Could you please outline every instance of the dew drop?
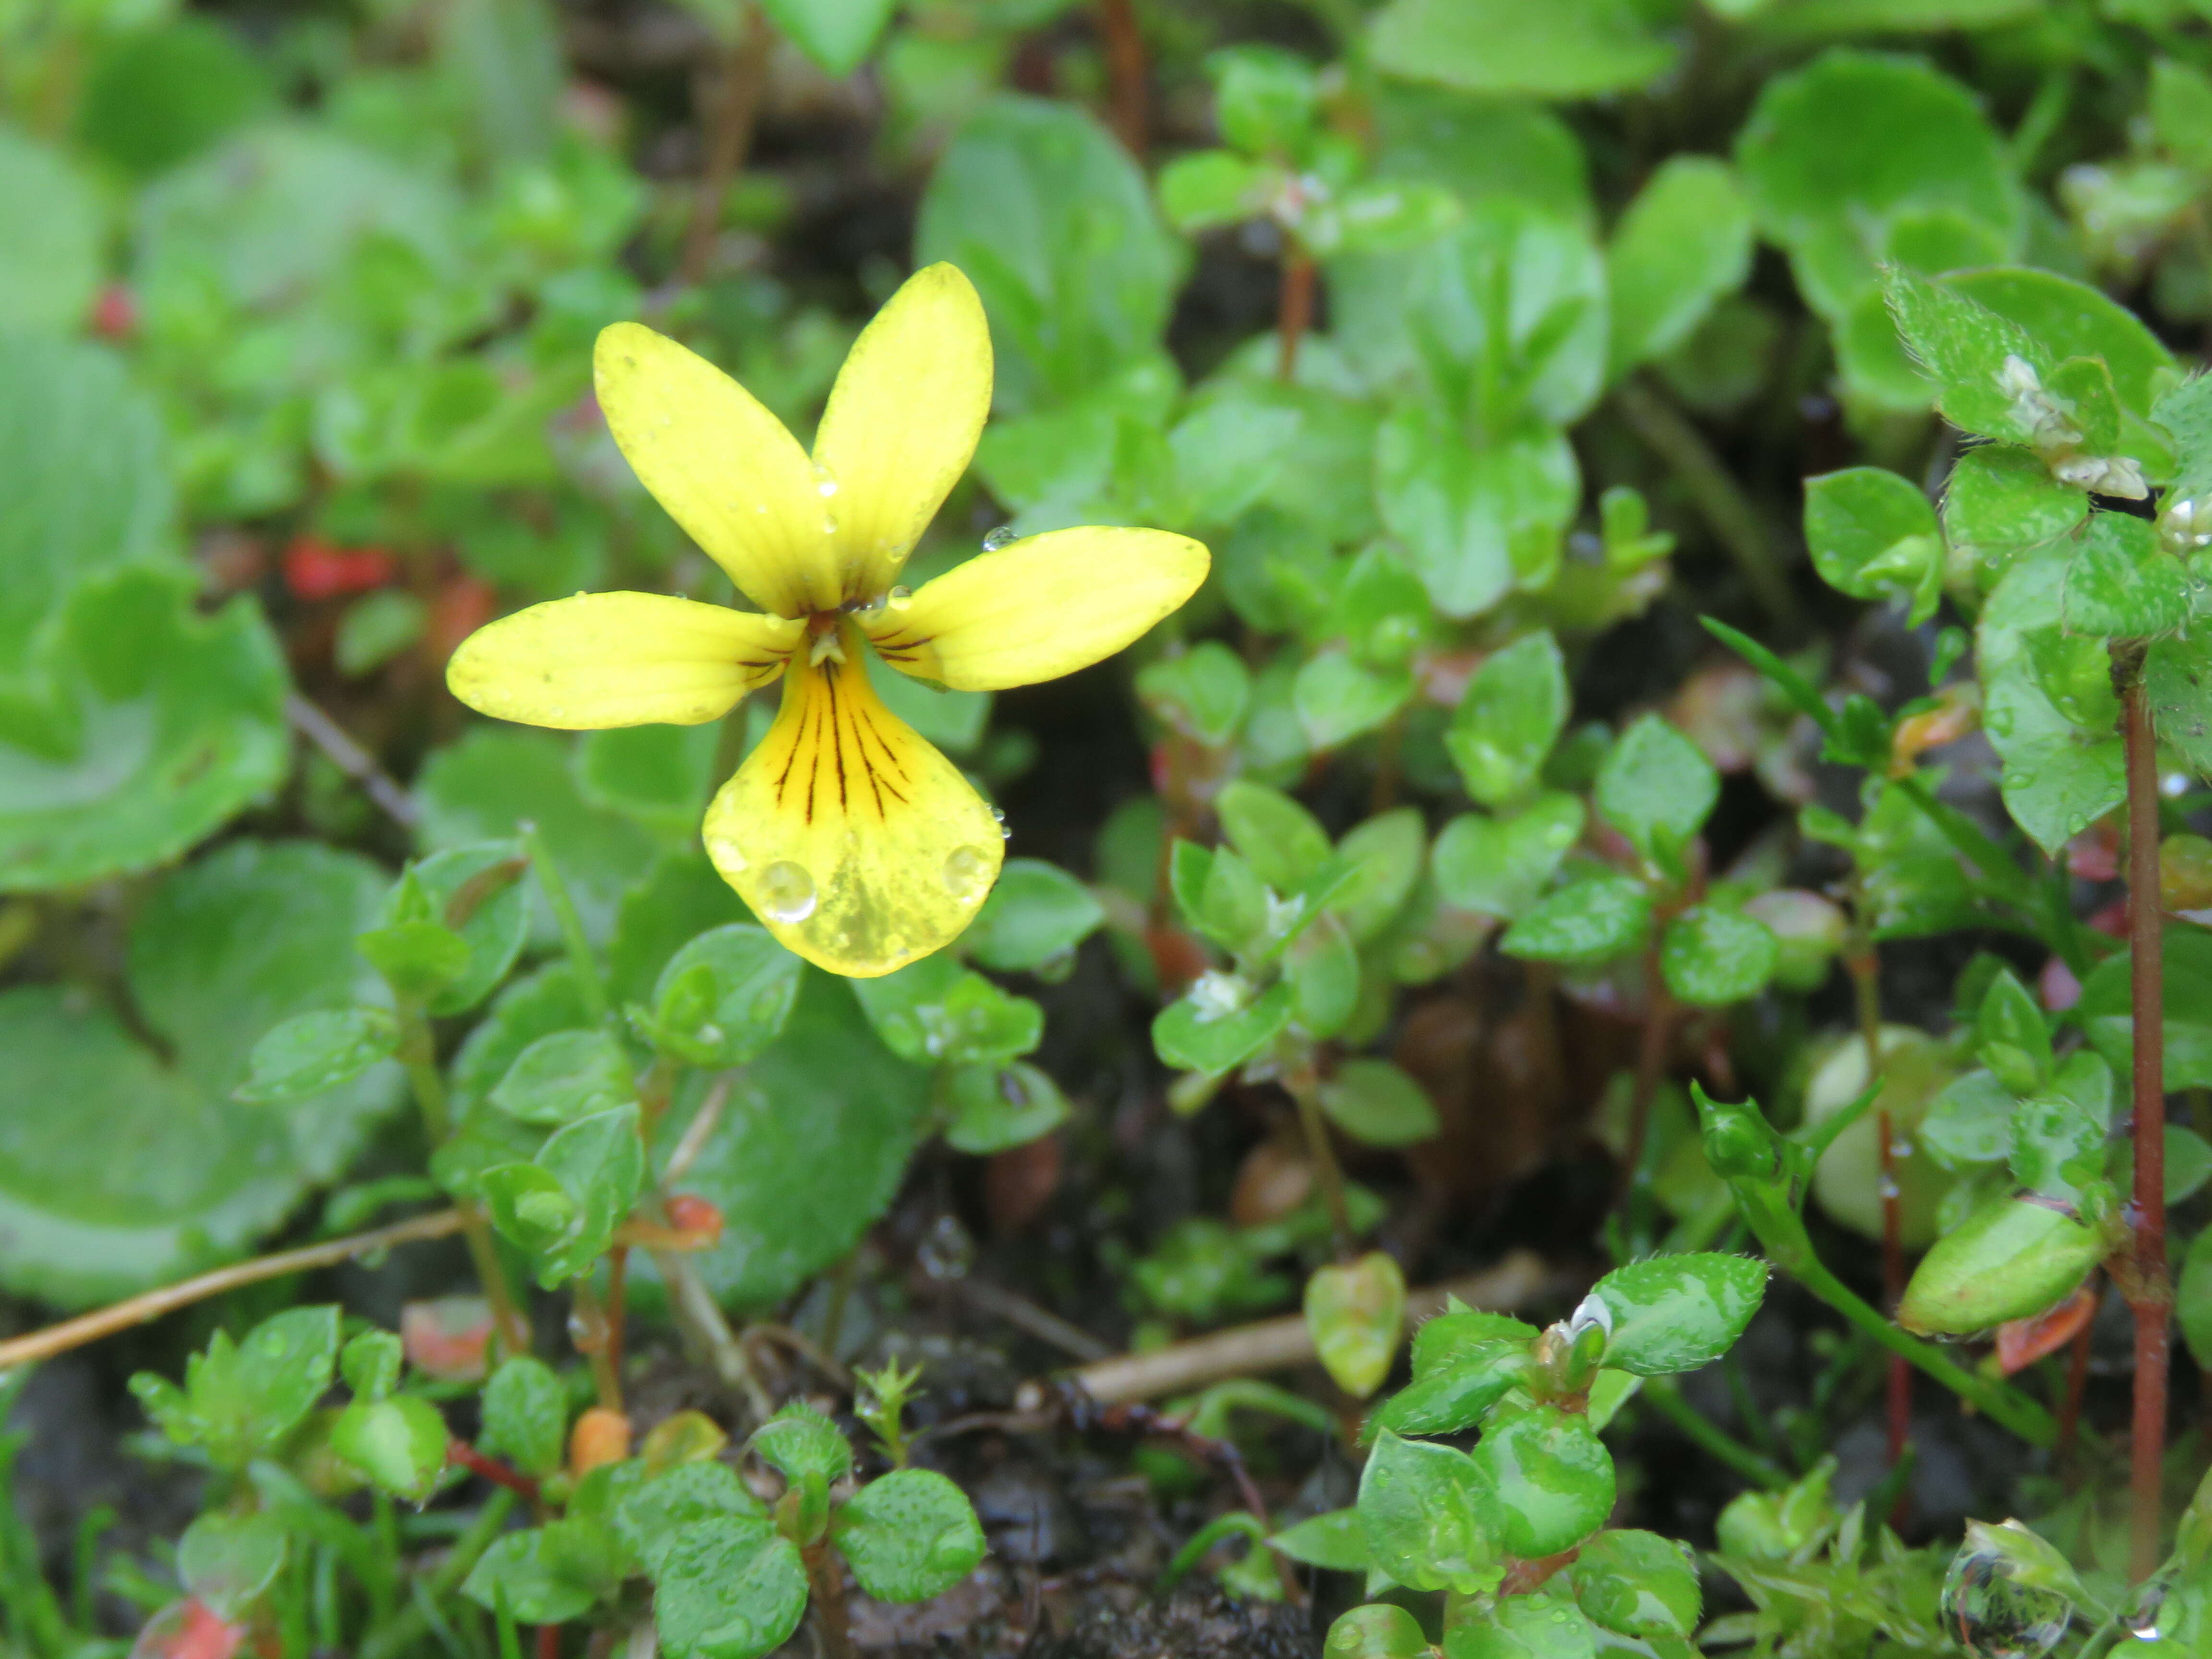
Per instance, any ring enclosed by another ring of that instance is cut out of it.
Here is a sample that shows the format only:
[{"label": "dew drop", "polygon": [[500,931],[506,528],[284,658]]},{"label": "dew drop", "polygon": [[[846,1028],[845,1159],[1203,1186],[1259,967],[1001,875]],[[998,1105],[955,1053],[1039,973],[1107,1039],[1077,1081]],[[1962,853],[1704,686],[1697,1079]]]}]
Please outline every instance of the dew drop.
[{"label": "dew drop", "polygon": [[837,534],[840,524],[833,514],[825,514],[822,521],[822,528],[824,535],[833,537]]},{"label": "dew drop", "polygon": [[1018,538],[1012,525],[1001,525],[988,531],[981,539],[981,549],[987,552],[995,552],[1002,550]]},{"label": "dew drop", "polygon": [[893,586],[884,597],[883,603],[887,609],[894,612],[903,611],[911,604],[913,594],[911,588],[904,586]]},{"label": "dew drop", "polygon": [[815,884],[808,872],[794,861],[780,860],[768,866],[759,878],[758,890],[764,915],[769,919],[787,925],[804,921],[816,911],[817,897]]},{"label": "dew drop", "polygon": [[726,836],[709,836],[705,842],[711,860],[718,869],[727,874],[741,873],[749,867],[749,862],[738,843]]},{"label": "dew drop", "polygon": [[835,496],[838,493],[840,485],[834,475],[824,466],[817,463],[814,465],[813,470],[817,481],[816,487],[817,494],[825,499]]},{"label": "dew drop", "polygon": [[971,846],[963,846],[954,849],[946,859],[943,872],[945,886],[956,898],[965,900],[977,896],[988,886],[993,872],[992,860],[983,849]]}]

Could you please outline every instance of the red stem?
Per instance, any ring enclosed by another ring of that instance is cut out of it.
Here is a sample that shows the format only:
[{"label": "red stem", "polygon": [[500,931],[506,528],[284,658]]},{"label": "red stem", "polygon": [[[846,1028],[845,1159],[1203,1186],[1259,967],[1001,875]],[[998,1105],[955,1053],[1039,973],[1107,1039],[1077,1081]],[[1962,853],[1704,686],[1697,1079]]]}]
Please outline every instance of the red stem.
[{"label": "red stem", "polygon": [[2131,1456],[2131,1577],[2140,1582],[2154,1571],[2160,1560],[2162,1455],[2166,1423],[2172,1297],[2166,1248],[2161,917],[2159,899],[2159,802],[2154,736],[2142,674],[2142,647],[2115,641],[2113,674],[2122,697],[2128,807],[2128,914],[2133,1044],[2132,1054],[2134,1282],[2129,1288],[2136,1336]]},{"label": "red stem", "polygon": [[458,1438],[449,1438],[447,1461],[514,1492],[534,1504],[540,1499],[540,1489],[538,1481],[483,1453]]},{"label": "red stem", "polygon": [[[1901,1192],[1896,1173],[1894,1127],[1887,1107],[1877,1107],[1875,1128],[1878,1138],[1878,1191],[1882,1225],[1881,1262],[1885,1310],[1893,1312],[1903,1296],[1907,1279],[1901,1236]],[[1871,939],[1863,937],[1846,964],[1854,986],[1862,1042],[1865,1048],[1867,1084],[1871,1087],[1881,1079],[1879,958]],[[1886,1382],[1885,1416],[1887,1459],[1892,1468],[1902,1457],[1910,1437],[1912,1389],[1911,1365],[1900,1355],[1891,1355]],[[1902,1520],[1906,1494],[1900,1491],[1892,1524]]]},{"label": "red stem", "polygon": [[1101,0],[1100,9],[1110,91],[1111,125],[1123,146],[1141,161],[1146,150],[1148,122],[1146,49],[1132,0]]},{"label": "red stem", "polygon": [[554,1625],[540,1625],[537,1629],[535,1642],[536,1659],[559,1659],[560,1649],[560,1626]]},{"label": "red stem", "polygon": [[1285,251],[1281,268],[1278,326],[1279,346],[1277,378],[1286,382],[1293,380],[1300,340],[1311,324],[1314,305],[1316,270],[1313,258],[1295,246]]}]

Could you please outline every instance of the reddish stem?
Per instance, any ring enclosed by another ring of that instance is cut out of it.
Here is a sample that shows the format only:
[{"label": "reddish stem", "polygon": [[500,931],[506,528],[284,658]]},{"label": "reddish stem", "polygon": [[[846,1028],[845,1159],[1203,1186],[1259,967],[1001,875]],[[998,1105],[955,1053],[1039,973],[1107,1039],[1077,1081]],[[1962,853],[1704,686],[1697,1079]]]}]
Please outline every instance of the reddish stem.
[{"label": "reddish stem", "polygon": [[465,1468],[475,1474],[513,1491],[534,1504],[540,1499],[540,1485],[536,1480],[482,1452],[458,1438],[448,1438],[447,1462]]},{"label": "reddish stem", "polygon": [[2056,1455],[2062,1468],[2070,1463],[2078,1440],[2080,1414],[2087,1385],[2091,1352],[2091,1334],[2095,1317],[2093,1310],[2091,1317],[2084,1322],[2072,1340],[2063,1395],[2059,1413]]},{"label": "reddish stem", "polygon": [[1282,263],[1279,302],[1278,330],[1279,346],[1277,378],[1287,383],[1294,378],[1300,339],[1311,324],[1317,270],[1313,258],[1298,247],[1286,249]]},{"label": "reddish stem", "polygon": [[554,1625],[542,1625],[537,1627],[535,1644],[536,1659],[559,1659],[560,1649],[560,1626]]},{"label": "reddish stem", "polygon": [[2122,697],[2128,810],[2127,882],[2133,1048],[2131,1070],[2134,1154],[2133,1223],[2135,1248],[2130,1297],[2136,1336],[2131,1457],[2131,1577],[2140,1582],[2156,1570],[2160,1558],[2161,1468],[2166,1419],[2172,1297],[2166,1248],[2161,916],[2159,900],[2159,803],[2154,735],[2142,678],[2143,649],[2139,643],[2113,643],[2113,677]]},{"label": "reddish stem", "polygon": [[[1901,1191],[1896,1172],[1894,1127],[1887,1107],[1877,1107],[1875,1128],[1878,1138],[1878,1189],[1882,1224],[1881,1260],[1885,1311],[1893,1312],[1902,1297],[1907,1279],[1901,1235]],[[1879,958],[1871,939],[1863,937],[1846,963],[1853,984],[1861,1037],[1865,1050],[1867,1084],[1874,1087],[1881,1079]],[[1903,1456],[1910,1437],[1912,1387],[1911,1365],[1900,1355],[1891,1355],[1885,1390],[1886,1450],[1892,1468]],[[1906,1495],[1900,1491],[1892,1523],[1900,1521]]]},{"label": "reddish stem", "polygon": [[1131,154],[1141,160],[1146,150],[1148,118],[1146,84],[1147,67],[1146,48],[1132,0],[1099,0],[1110,92],[1111,124],[1118,138]]}]

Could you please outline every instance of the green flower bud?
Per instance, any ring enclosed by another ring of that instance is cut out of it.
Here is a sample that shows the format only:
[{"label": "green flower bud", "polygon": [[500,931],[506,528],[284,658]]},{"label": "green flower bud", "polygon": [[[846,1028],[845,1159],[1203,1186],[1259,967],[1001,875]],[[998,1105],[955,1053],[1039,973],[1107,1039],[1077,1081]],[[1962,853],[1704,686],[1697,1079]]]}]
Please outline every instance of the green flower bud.
[{"label": "green flower bud", "polygon": [[2045,1202],[2009,1195],[1976,1210],[1959,1229],[1938,1240],[1923,1258],[1907,1286],[1897,1318],[1906,1329],[1924,1334],[1970,1335],[2011,1320],[2039,1316],[2069,1294],[2112,1249],[2105,1231]]}]

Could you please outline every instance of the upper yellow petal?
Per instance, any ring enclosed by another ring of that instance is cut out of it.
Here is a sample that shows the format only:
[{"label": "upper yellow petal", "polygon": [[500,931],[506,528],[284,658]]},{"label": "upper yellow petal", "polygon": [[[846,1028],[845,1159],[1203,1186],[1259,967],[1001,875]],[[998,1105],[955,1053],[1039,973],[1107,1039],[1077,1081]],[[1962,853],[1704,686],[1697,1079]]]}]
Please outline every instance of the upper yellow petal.
[{"label": "upper yellow petal", "polygon": [[1003,834],[993,812],[949,759],[890,712],[868,681],[858,638],[847,630],[845,658],[809,665],[804,654],[794,659],[777,722],[710,805],[704,824],[705,846],[715,866],[775,935],[792,951],[831,972],[860,978],[884,975],[947,944],[968,926],[990,890],[1003,859]]},{"label": "upper yellow petal", "polygon": [[614,440],[646,488],[746,594],[766,609],[792,618],[836,605],[841,599],[824,500],[811,460],[780,421],[727,375],[700,356],[641,324],[618,322],[600,332],[593,357],[597,397]]},{"label": "upper yellow petal", "polygon": [[972,283],[957,267],[941,262],[917,272],[906,282],[860,335],[836,379],[817,433],[813,458],[826,481],[837,486],[830,501],[846,599],[880,597],[972,458],[993,397],[993,357],[986,316]]},{"label": "upper yellow petal", "polygon": [[907,603],[863,616],[862,624],[884,659],[908,672],[959,690],[997,690],[1054,678],[1088,665],[1126,647],[1184,603],[1204,580],[1211,562],[1206,547],[1187,537],[1142,528],[1083,527],[1042,534],[980,555],[923,586]]},{"label": "upper yellow petal", "polygon": [[482,628],[464,641],[447,664],[447,683],[457,698],[486,714],[538,726],[582,731],[652,723],[696,724],[720,718],[749,690],[774,679],[805,633],[800,623],[665,595],[620,592],[575,596],[530,607]]}]

